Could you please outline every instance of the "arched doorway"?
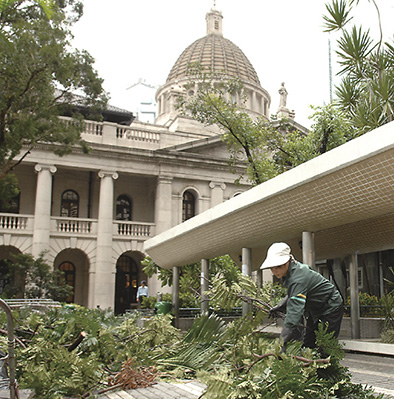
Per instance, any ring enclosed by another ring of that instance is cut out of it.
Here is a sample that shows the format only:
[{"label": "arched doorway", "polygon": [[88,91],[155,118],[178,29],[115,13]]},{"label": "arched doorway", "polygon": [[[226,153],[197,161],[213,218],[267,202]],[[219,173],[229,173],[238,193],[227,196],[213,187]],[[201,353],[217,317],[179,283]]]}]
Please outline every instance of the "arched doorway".
[{"label": "arched doorway", "polygon": [[73,295],[67,298],[66,302],[71,302],[86,307],[88,306],[89,288],[89,273],[90,263],[87,254],[81,250],[76,248],[67,248],[59,252],[54,261],[54,266],[55,268],[63,271],[65,275],[66,283],[73,288]]},{"label": "arched doorway", "polygon": [[116,280],[115,303],[115,313],[118,314],[124,313],[126,310],[131,308],[132,304],[136,304],[136,295],[139,283],[138,278],[138,267],[136,261],[131,257],[126,255],[121,255],[118,260],[116,267]]}]

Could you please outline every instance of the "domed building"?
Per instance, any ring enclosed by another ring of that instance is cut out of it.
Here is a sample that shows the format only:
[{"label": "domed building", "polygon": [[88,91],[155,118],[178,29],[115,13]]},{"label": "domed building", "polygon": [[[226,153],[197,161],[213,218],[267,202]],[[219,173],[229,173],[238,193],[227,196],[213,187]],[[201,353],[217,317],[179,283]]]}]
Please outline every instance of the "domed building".
[{"label": "domed building", "polygon": [[[261,85],[256,72],[248,59],[238,47],[222,35],[222,13],[212,9],[207,15],[207,35],[193,43],[184,50],[170,71],[166,83],[158,89],[156,97],[159,110],[155,123],[146,123],[136,119],[130,112],[111,106],[104,112],[102,122],[86,120],[82,139],[89,144],[91,151],[86,155],[78,148],[60,158],[44,143],[39,143],[22,161],[15,170],[20,186],[20,193],[11,206],[0,209],[0,295],[5,282],[1,277],[6,267],[5,260],[18,253],[28,253],[36,257],[43,253],[48,264],[65,272],[67,283],[74,289],[68,301],[92,308],[112,308],[119,314],[137,306],[136,293],[141,280],[147,280],[151,296],[171,289],[162,286],[156,275],[147,279],[141,262],[145,257],[144,242],[176,225],[187,223],[190,218],[226,201],[249,189],[251,185],[245,177],[246,165],[241,159],[236,168],[229,166],[229,153],[217,127],[201,125],[189,117],[180,115],[175,108],[177,98],[188,82],[187,68],[190,63],[199,62],[204,68],[242,80],[247,96],[246,108],[251,115],[269,118],[270,96]],[[280,112],[286,112],[286,93],[283,87],[284,96]],[[67,114],[63,118],[65,124],[72,122]]]},{"label": "domed building", "polygon": [[215,9],[211,9],[206,16],[207,35],[195,41],[184,50],[171,69],[165,84],[158,89],[156,96],[158,107],[158,116],[155,123],[162,125],[171,126],[179,116],[178,112],[175,108],[177,98],[189,81],[188,69],[191,64],[199,64],[207,72],[219,73],[231,78],[237,78],[243,83],[247,100],[245,105],[248,112],[253,116],[264,116],[268,121],[271,98],[269,94],[261,85],[257,74],[252,64],[239,47],[223,36],[223,17],[221,12]]}]

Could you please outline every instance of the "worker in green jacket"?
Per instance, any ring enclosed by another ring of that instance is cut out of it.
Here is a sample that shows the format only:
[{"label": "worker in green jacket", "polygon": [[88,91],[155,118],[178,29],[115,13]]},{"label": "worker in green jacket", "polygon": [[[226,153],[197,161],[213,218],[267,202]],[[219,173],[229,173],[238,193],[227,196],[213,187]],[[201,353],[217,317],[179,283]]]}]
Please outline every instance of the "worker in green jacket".
[{"label": "worker in green jacket", "polygon": [[[267,256],[260,269],[270,268],[273,274],[282,281],[287,290],[287,297],[270,311],[270,315],[275,316],[277,312],[287,310],[281,335],[285,344],[284,351],[288,341],[295,340],[302,340],[305,347],[316,348],[315,335],[319,322],[327,323],[327,332],[334,332],[334,337],[338,337],[344,310],[342,296],[332,283],[323,276],[306,265],[295,260],[291,253],[291,248],[285,243],[279,242],[271,245],[267,252]],[[304,329],[304,317],[306,321],[306,326]]]}]

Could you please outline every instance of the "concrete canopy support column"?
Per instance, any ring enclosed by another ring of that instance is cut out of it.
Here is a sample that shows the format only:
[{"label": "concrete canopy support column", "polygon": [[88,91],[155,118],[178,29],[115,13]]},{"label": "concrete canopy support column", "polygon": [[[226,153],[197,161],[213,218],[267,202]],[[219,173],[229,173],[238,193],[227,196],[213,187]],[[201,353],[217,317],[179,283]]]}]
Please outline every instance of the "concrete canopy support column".
[{"label": "concrete canopy support column", "polygon": [[32,255],[37,258],[43,250],[49,250],[50,228],[51,204],[52,202],[52,176],[58,169],[53,165],[48,165],[38,164],[34,166],[37,173],[37,182],[35,202],[34,224],[32,250]]},{"label": "concrete canopy support column", "polygon": [[179,275],[180,275],[178,267],[173,267],[173,279],[172,294],[173,314],[174,312],[175,327],[179,329]]},{"label": "concrete canopy support column", "polygon": [[[243,275],[251,277],[252,273],[252,252],[251,248],[242,248],[242,273]],[[242,314],[244,315],[251,311],[252,309],[252,305],[245,302],[243,302],[242,305]]]},{"label": "concrete canopy support column", "polygon": [[226,184],[222,182],[216,182],[212,181],[208,184],[211,189],[211,207],[213,207],[223,202],[224,200],[224,191],[226,187]]},{"label": "concrete canopy support column", "polygon": [[100,185],[97,233],[97,244],[95,269],[91,271],[89,282],[89,307],[114,308],[115,290],[115,284],[116,266],[112,256],[113,226],[114,181],[118,178],[118,173],[111,171],[105,171],[101,170],[98,174],[101,180]]},{"label": "concrete canopy support column", "polygon": [[308,265],[314,269],[315,269],[315,260],[314,239],[314,233],[304,231],[302,234],[302,247],[303,263]]},{"label": "concrete canopy support column", "polygon": [[350,255],[349,271],[350,283],[350,289],[351,311],[351,339],[360,339],[360,317],[359,300],[358,277],[358,266],[357,253]]},{"label": "concrete canopy support column", "polygon": [[206,296],[205,291],[208,291],[209,287],[209,259],[202,259],[201,262],[201,314],[208,314],[209,312],[209,299],[207,295]]}]

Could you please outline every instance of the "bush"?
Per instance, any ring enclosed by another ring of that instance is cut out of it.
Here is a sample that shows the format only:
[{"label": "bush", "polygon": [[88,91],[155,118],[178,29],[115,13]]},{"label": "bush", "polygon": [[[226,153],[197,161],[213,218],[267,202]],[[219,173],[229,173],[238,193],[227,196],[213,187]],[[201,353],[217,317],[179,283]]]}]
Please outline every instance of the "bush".
[{"label": "bush", "polygon": [[[383,311],[381,308],[381,304],[377,296],[368,294],[369,293],[361,292],[360,291],[359,296],[360,315],[364,317],[372,317],[383,316]],[[351,299],[349,295],[345,302],[345,306],[350,307],[351,305]]]}]

